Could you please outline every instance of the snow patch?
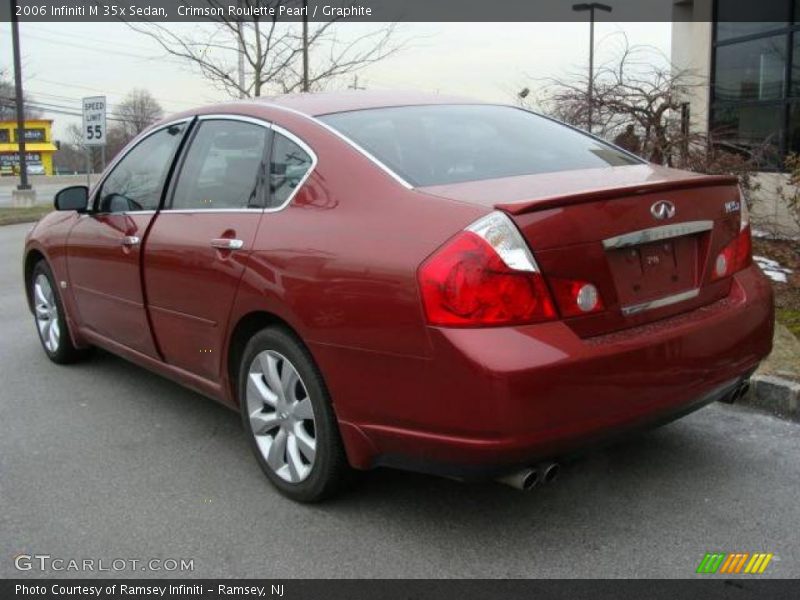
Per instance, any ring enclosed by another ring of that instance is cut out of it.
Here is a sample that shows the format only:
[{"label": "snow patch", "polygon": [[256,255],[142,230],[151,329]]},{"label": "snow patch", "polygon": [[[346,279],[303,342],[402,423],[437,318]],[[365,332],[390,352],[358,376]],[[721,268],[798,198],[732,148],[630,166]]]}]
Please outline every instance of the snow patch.
[{"label": "snow patch", "polygon": [[766,276],[776,282],[784,283],[788,282],[788,274],[792,273],[792,270],[781,266],[779,262],[762,256],[754,256],[753,259],[758,265]]},{"label": "snow patch", "polygon": [[766,276],[773,280],[773,281],[783,283],[787,283],[787,277],[786,273],[771,270],[767,269],[764,269],[763,272]]}]

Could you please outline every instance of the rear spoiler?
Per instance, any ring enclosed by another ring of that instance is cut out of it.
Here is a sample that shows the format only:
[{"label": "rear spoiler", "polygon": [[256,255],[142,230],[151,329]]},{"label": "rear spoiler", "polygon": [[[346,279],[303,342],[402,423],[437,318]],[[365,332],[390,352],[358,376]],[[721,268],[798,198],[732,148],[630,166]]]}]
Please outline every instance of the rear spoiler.
[{"label": "rear spoiler", "polygon": [[671,180],[602,189],[595,189],[563,195],[545,197],[532,200],[496,204],[495,208],[514,215],[524,214],[532,211],[569,205],[586,203],[614,198],[633,196],[643,194],[656,193],[690,188],[720,186],[738,185],[738,177],[727,175],[703,175],[679,180]]}]

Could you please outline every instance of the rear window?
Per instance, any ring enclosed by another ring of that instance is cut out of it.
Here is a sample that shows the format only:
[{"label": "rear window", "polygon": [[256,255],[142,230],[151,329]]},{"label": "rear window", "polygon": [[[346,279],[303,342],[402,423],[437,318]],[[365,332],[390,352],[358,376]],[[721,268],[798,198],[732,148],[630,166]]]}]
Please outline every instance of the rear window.
[{"label": "rear window", "polygon": [[561,124],[521,109],[490,105],[435,105],[383,108],[337,113],[321,116],[321,120],[358,144],[411,184],[417,187],[579,169],[638,164],[637,159],[611,146]]}]

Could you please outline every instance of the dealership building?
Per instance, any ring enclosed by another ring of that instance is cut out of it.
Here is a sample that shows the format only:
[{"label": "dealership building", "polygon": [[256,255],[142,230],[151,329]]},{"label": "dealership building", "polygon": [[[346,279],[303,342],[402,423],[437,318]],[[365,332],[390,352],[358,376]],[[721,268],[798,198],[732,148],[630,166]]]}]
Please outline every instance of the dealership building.
[{"label": "dealership building", "polygon": [[[45,119],[25,120],[24,127],[27,165],[42,166],[46,175],[53,175],[53,153],[58,149],[52,139],[52,120]],[[0,121],[0,175],[11,175],[19,172],[19,142],[17,120],[12,121]]]},{"label": "dealership building", "polygon": [[753,208],[773,224],[778,233],[800,236],[800,231],[775,191],[785,183],[779,173],[787,153],[800,153],[800,0],[673,0],[671,58],[675,69],[691,71],[703,84],[691,87],[687,93],[691,129],[696,132],[710,132],[718,142],[742,149],[760,148],[766,150],[764,168],[760,181],[763,189],[758,195],[761,200]]},{"label": "dealership building", "polygon": [[709,84],[697,86],[689,95],[691,121],[695,130],[710,131],[717,137],[743,147],[752,147],[766,142],[774,151],[774,158],[778,161],[789,152],[800,152],[800,0],[673,0],[672,62],[679,69],[690,69]]}]

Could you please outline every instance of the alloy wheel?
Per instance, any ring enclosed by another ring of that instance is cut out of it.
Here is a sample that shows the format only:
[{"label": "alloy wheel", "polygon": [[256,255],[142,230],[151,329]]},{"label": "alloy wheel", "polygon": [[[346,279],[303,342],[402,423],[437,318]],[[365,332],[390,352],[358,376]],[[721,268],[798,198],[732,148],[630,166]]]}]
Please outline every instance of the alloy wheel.
[{"label": "alloy wheel", "polygon": [[306,479],[310,474],[315,461],[317,442],[313,407],[307,389],[294,365],[284,356],[272,350],[266,350],[255,356],[248,370],[246,397],[247,414],[258,448],[270,469],[280,478],[290,483],[297,483]]},{"label": "alloy wheel", "polygon": [[61,335],[58,315],[58,311],[53,289],[48,278],[43,274],[39,274],[36,278],[34,284],[34,295],[35,317],[43,345],[51,353],[55,353],[58,349]]}]

